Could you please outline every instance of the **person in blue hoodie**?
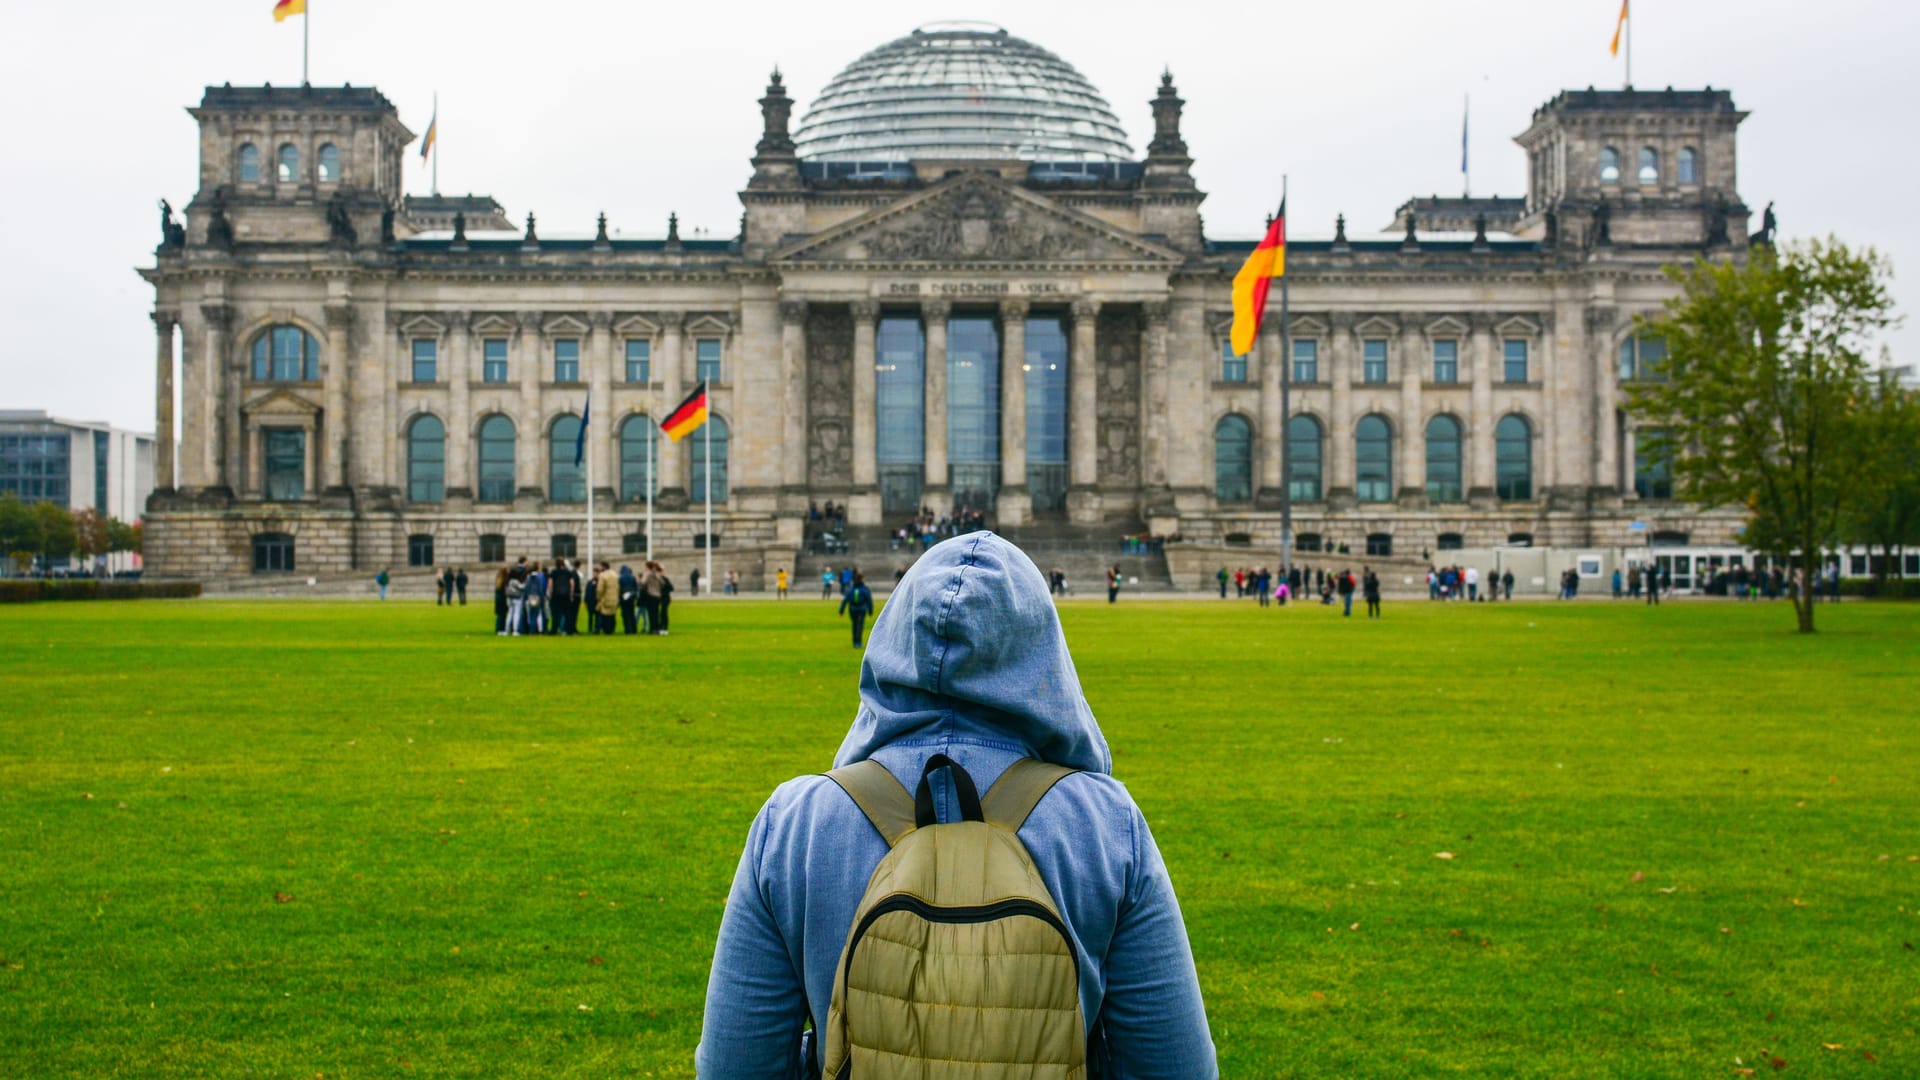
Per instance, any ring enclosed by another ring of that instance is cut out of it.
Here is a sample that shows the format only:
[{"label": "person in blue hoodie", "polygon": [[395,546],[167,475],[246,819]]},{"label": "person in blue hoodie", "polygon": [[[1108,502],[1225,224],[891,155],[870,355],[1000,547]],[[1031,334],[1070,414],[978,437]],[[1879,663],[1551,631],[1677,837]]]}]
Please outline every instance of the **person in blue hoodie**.
[{"label": "person in blue hoodie", "polygon": [[[964,767],[984,793],[1010,764],[1026,756],[1081,770],[1057,783],[1018,830],[1074,939],[1084,1020],[1103,1029],[1106,1080],[1212,1080],[1218,1067],[1187,935],[1168,872],[1140,810],[1112,772],[1112,756],[1082,691],[1045,579],[1025,553],[994,533],[976,532],[935,545],[907,571],[873,626],[860,673],[860,706],[832,765],[876,759],[911,791],[930,756],[943,753]],[[824,1026],[839,959],[859,901],[889,846],[844,791],[822,774],[789,781],[776,789],[752,822],[721,921],[696,1059],[697,1076],[711,1080],[797,1080],[807,1074],[806,1022]],[[956,820],[955,790],[944,776],[933,786],[938,820]]]}]

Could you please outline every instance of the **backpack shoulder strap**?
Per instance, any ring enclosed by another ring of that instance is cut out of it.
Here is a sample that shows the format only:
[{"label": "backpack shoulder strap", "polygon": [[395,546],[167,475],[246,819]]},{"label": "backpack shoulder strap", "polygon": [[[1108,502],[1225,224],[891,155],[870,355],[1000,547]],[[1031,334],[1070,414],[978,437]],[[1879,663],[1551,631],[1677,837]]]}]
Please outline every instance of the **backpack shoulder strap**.
[{"label": "backpack shoulder strap", "polygon": [[854,802],[891,847],[916,827],[914,799],[883,764],[869,759],[830,771],[824,775],[842,789]]},{"label": "backpack shoulder strap", "polygon": [[1077,770],[1024,757],[1007,768],[981,799],[983,815],[987,821],[1016,834],[1040,800],[1061,780]]}]

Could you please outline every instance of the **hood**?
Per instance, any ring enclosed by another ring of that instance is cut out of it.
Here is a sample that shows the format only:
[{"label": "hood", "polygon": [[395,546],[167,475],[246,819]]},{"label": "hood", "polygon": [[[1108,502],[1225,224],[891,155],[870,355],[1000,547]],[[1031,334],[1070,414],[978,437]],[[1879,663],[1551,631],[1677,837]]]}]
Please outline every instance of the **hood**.
[{"label": "hood", "polygon": [[1082,691],[1047,584],[1035,564],[1013,544],[991,532],[977,532],[942,542],[925,553],[897,585],[873,626],[862,665],[859,712],[835,758],[836,767],[866,759],[877,749],[905,738],[982,738],[1022,745],[1043,761],[1101,773],[1111,773],[1111,754]]}]

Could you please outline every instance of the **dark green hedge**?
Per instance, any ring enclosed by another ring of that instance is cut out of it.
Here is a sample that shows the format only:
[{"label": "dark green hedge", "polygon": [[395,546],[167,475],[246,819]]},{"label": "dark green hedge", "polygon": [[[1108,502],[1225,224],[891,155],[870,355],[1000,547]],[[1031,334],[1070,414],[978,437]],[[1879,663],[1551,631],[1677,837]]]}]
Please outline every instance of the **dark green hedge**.
[{"label": "dark green hedge", "polygon": [[201,596],[202,588],[199,582],[176,582],[156,583],[83,580],[0,580],[0,603],[22,603],[45,600],[108,600],[194,598]]},{"label": "dark green hedge", "polygon": [[1888,578],[1883,582],[1873,578],[1841,578],[1841,595],[1883,599],[1920,600],[1920,578]]}]

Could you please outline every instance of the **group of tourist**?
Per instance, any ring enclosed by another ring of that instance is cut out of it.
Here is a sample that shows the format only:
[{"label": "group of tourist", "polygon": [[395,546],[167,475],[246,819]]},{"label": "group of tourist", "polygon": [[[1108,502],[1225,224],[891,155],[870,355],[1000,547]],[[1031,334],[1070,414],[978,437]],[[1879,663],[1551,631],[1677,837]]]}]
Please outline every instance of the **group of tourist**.
[{"label": "group of tourist", "polygon": [[1338,597],[1343,606],[1343,615],[1350,616],[1354,594],[1358,593],[1365,599],[1368,618],[1379,618],[1382,588],[1379,577],[1367,566],[1357,578],[1348,568],[1335,572],[1303,566],[1294,566],[1279,574],[1264,566],[1240,568],[1231,572],[1223,565],[1215,575],[1221,598],[1226,598],[1229,585],[1233,586],[1237,598],[1254,598],[1262,608],[1274,604],[1285,606],[1291,601],[1304,602],[1317,594],[1321,606],[1331,606]]},{"label": "group of tourist", "polygon": [[1472,566],[1447,565],[1443,566],[1430,566],[1426,578],[1430,601],[1496,602],[1503,599],[1511,601],[1514,576],[1511,569],[1490,571],[1486,576],[1484,595],[1481,588],[1482,578],[1480,570]]},{"label": "group of tourist", "polygon": [[808,517],[810,521],[831,531],[844,533],[846,526],[846,507],[828,499],[823,508],[819,503],[809,500]]},{"label": "group of tourist", "polygon": [[614,635],[617,618],[625,634],[667,635],[674,584],[658,561],[644,561],[639,574],[625,564],[616,571],[604,560],[588,571],[580,564],[564,558],[555,559],[551,566],[522,557],[514,564],[497,570],[494,595],[496,634],[503,637],[540,635],[569,636],[579,634],[581,610],[586,609],[586,634]]},{"label": "group of tourist", "polygon": [[435,575],[436,606],[453,606],[456,602],[463,607],[467,602],[467,588],[470,580],[463,567],[447,567]]},{"label": "group of tourist", "polygon": [[944,539],[987,529],[987,518],[984,511],[961,504],[950,513],[936,515],[924,506],[915,518],[894,530],[890,543],[894,550],[907,549],[925,550]]}]

